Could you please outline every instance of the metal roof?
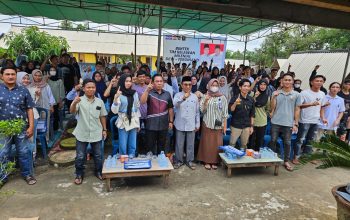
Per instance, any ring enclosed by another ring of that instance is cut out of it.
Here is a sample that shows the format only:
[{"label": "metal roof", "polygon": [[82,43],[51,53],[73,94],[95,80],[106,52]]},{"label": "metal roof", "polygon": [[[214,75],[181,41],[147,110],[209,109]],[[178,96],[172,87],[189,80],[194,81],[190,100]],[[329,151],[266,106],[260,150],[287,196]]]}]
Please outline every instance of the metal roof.
[{"label": "metal roof", "polygon": [[[131,2],[124,0],[82,0],[78,1],[72,0],[0,0],[0,13],[8,15],[20,15],[30,17],[45,17],[58,20],[85,21],[91,21],[97,23],[123,25],[144,27],[154,29],[158,29],[159,23],[160,6],[148,4]],[[176,8],[164,7],[163,10],[162,28],[180,30],[193,30],[205,33],[212,33],[232,35],[246,35],[267,28],[276,24],[277,22],[273,21],[222,14],[209,12],[190,10]]]},{"label": "metal roof", "polygon": [[[333,51],[314,51],[296,52],[292,54],[278,72],[282,71],[286,72],[288,68],[289,62],[291,65],[290,71],[295,72],[297,78],[302,80],[302,89],[309,88],[309,78],[316,65],[320,65],[320,67],[317,72],[317,73],[325,76],[327,80],[326,81],[324,87],[327,89],[332,82],[342,82],[342,78],[344,73],[348,51],[346,50],[337,50]],[[350,62],[347,68],[346,75],[350,74]]]}]

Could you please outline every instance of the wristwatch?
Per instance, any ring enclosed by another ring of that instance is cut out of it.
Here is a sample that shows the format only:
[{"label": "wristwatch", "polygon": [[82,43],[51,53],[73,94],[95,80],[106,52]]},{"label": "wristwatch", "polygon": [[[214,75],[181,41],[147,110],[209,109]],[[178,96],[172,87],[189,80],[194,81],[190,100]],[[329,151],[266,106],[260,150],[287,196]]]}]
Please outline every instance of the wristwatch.
[{"label": "wristwatch", "polygon": [[298,123],[294,123],[294,126],[299,127]]}]

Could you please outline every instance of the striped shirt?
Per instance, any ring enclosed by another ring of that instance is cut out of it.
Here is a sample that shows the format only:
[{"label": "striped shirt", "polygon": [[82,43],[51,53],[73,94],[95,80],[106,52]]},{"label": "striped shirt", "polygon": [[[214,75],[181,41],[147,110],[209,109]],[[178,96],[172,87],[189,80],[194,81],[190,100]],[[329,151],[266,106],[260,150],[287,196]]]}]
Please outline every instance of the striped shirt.
[{"label": "striped shirt", "polygon": [[[207,127],[211,129],[222,129],[223,127],[224,122],[228,117],[228,104],[227,100],[225,96],[215,97],[211,97],[208,102],[206,109],[204,109],[205,105],[205,101],[206,95],[202,98],[200,105],[200,109],[203,114],[203,120],[206,126]],[[216,120],[222,122],[222,126],[215,126],[215,122]]]}]

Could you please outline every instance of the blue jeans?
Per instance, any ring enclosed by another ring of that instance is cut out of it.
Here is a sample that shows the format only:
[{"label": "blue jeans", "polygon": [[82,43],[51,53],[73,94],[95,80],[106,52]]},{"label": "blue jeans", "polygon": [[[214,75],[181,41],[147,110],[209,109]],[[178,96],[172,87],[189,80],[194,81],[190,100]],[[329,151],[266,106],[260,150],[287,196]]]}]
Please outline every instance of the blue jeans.
[{"label": "blue jeans", "polygon": [[[76,175],[79,176],[84,176],[84,172],[86,160],[86,154],[88,142],[81,142],[77,140],[75,165],[76,171]],[[102,139],[101,141],[90,143],[92,148],[92,152],[94,160],[95,168],[95,174],[101,174],[102,170],[102,151],[101,153]]]},{"label": "blue jeans", "polygon": [[118,127],[119,141],[119,154],[122,155],[130,155],[133,157],[135,157],[136,149],[137,132],[137,128],[132,129],[128,131],[127,131],[124,129],[119,129]]},{"label": "blue jeans", "polygon": [[30,175],[33,175],[33,163],[32,152],[31,147],[32,147],[27,137],[26,136],[26,131],[23,131],[21,134],[8,137],[4,139],[3,140],[1,144],[5,144],[4,145],[0,150],[0,158],[4,158],[5,162],[10,157],[12,145],[14,144],[16,148],[16,153],[18,157],[18,161],[20,166],[21,172],[22,177],[26,177]]},{"label": "blue jeans", "polygon": [[287,126],[283,126],[274,124],[271,124],[271,138],[270,147],[275,153],[276,151],[276,145],[279,134],[280,133],[281,133],[283,141],[284,149],[284,162],[288,162],[290,153],[291,141],[292,128]]},{"label": "blue jeans", "polygon": [[305,140],[306,143],[304,149],[302,153],[307,154],[311,154],[312,152],[312,146],[310,145],[310,141],[314,140],[316,137],[318,128],[318,124],[299,123],[299,126],[297,136],[296,144],[294,147],[294,157],[299,156],[300,156],[301,152],[301,148]]}]

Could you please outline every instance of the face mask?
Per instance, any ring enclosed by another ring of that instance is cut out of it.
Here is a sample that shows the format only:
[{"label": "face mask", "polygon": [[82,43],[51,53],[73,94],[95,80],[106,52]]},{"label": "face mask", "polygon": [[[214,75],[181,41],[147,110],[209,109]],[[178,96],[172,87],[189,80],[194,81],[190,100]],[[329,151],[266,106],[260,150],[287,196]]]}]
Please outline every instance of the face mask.
[{"label": "face mask", "polygon": [[210,90],[214,93],[218,92],[219,91],[219,87],[215,86],[213,87],[211,87]]},{"label": "face mask", "polygon": [[296,88],[300,88],[301,84],[294,84],[295,89]]},{"label": "face mask", "polygon": [[50,76],[55,76],[56,75],[56,71],[50,71],[49,74],[50,72]]},{"label": "face mask", "polygon": [[164,81],[167,81],[168,79],[168,77],[163,77]]}]

